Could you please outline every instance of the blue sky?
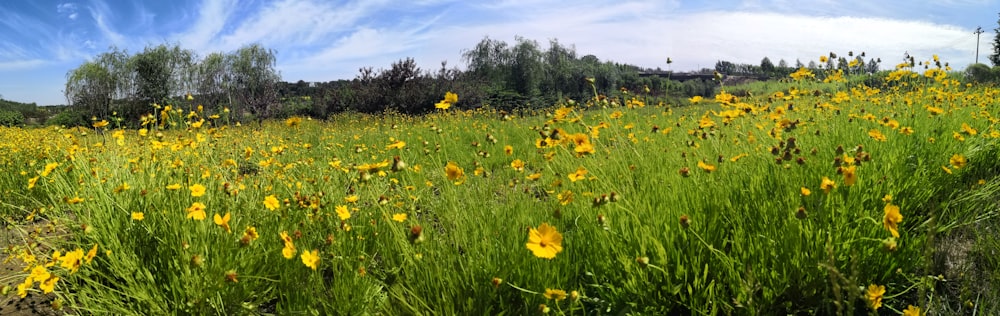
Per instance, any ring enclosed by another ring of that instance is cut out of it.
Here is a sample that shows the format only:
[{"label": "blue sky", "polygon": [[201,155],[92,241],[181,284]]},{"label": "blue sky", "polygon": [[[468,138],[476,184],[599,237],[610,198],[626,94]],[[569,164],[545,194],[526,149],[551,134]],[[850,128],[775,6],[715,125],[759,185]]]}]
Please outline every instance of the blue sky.
[{"label": "blue sky", "polygon": [[386,68],[395,60],[413,56],[422,69],[437,69],[444,60],[451,66],[464,66],[460,54],[487,36],[512,43],[516,35],[539,41],[544,49],[551,38],[575,47],[578,55],[593,54],[600,58],[650,67],[664,67],[667,56],[675,62],[669,68],[679,71],[710,67],[719,60],[758,64],[764,56],[794,64],[796,59],[808,62],[830,52],[865,51],[869,57],[881,57],[889,67],[901,61],[905,51],[924,60],[936,53],[957,68],[963,68],[975,59],[976,37],[972,33],[978,25],[986,30],[980,42],[980,62],[990,53],[1000,7],[1000,0],[877,1],[851,0],[750,0],[738,1],[614,0],[538,1],[508,0],[485,2],[458,0],[413,0],[409,1],[235,0],[120,1],[106,0],[0,0],[0,97],[45,105],[65,103],[62,90],[67,72],[114,45],[134,53],[151,44],[177,43],[200,54],[232,51],[247,43],[259,43],[277,51],[279,71],[285,81],[324,81],[353,78],[361,67]]}]

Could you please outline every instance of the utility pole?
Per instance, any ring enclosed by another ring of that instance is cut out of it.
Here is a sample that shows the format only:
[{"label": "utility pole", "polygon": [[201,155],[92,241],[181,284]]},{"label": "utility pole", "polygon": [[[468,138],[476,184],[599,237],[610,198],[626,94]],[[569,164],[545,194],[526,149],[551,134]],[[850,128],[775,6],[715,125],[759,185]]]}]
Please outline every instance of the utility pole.
[{"label": "utility pole", "polygon": [[984,32],[981,27],[977,27],[977,30],[973,33],[977,35],[977,39],[976,56],[976,64],[978,64],[979,50],[979,44],[980,34],[984,33]]}]

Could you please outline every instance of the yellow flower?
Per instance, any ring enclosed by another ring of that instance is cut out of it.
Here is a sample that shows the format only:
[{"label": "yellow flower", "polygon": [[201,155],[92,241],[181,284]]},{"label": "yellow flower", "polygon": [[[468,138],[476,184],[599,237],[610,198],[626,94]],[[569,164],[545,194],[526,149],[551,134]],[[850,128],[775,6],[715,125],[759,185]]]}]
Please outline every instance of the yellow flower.
[{"label": "yellow flower", "polygon": [[941,108],[935,107],[929,105],[924,108],[933,115],[938,115],[943,113],[945,109]]},{"label": "yellow flower", "polygon": [[270,195],[266,197],[265,198],[263,202],[264,206],[269,210],[273,211],[279,208],[280,204],[279,200],[274,196],[276,195]]},{"label": "yellow flower", "polygon": [[386,149],[401,149],[406,146],[406,143],[405,142],[400,140],[401,141],[397,141],[386,146]]},{"label": "yellow flower", "polygon": [[85,200],[79,197],[75,197],[67,200],[65,201],[69,204],[76,204],[80,203],[84,201]]},{"label": "yellow flower", "polygon": [[574,198],[574,195],[572,191],[566,190],[564,192],[560,193],[557,195],[557,199],[561,205],[566,205],[572,202]]},{"label": "yellow flower", "polygon": [[586,175],[590,172],[581,166],[574,172],[568,175],[568,178],[573,182],[577,182],[575,181],[586,179]]},{"label": "yellow flower", "polygon": [[195,184],[191,186],[189,186],[189,190],[191,191],[191,196],[194,197],[199,197],[203,196],[206,192],[206,188],[203,185],[199,184]]},{"label": "yellow flower", "polygon": [[435,104],[435,108],[443,110],[447,110],[451,105],[451,103],[446,102],[442,101]]},{"label": "yellow flower", "polygon": [[588,154],[592,154],[596,151],[595,150],[593,146],[590,142],[588,142],[574,146],[574,152],[577,157],[581,157]]},{"label": "yellow flower", "polygon": [[109,125],[109,122],[106,120],[102,120],[97,122],[96,122],[91,125],[95,128],[101,128],[105,127]]},{"label": "yellow flower", "polygon": [[869,305],[874,311],[881,307],[882,303],[883,296],[885,293],[885,286],[872,284],[868,286],[865,295],[866,299],[869,303]]},{"label": "yellow flower", "polygon": [[790,74],[789,76],[795,80],[801,80],[807,78],[812,78],[816,76],[808,69],[804,67],[800,67],[798,70]]},{"label": "yellow flower", "polygon": [[950,164],[956,169],[960,169],[964,167],[967,163],[967,160],[963,155],[959,154],[954,154],[949,160]]},{"label": "yellow flower", "polygon": [[716,170],[716,166],[712,165],[706,163],[702,160],[701,159],[698,163],[698,167],[703,170],[710,173],[711,172]]},{"label": "yellow flower", "polygon": [[286,231],[282,231],[279,236],[283,239],[284,246],[282,250],[282,255],[287,259],[292,259],[296,252],[293,241]]},{"label": "yellow flower", "polygon": [[922,316],[921,309],[918,307],[911,305],[910,305],[903,311],[902,315],[905,316]]},{"label": "yellow flower", "polygon": [[206,213],[205,211],[206,207],[203,203],[199,202],[194,202],[187,210],[187,214],[186,218],[198,220],[204,220],[206,217]]},{"label": "yellow flower", "polygon": [[506,145],[504,148],[504,153],[509,156],[513,154],[513,147],[510,145]]},{"label": "yellow flower", "polygon": [[406,213],[397,213],[392,216],[392,220],[399,222],[404,222],[407,218],[408,217]]},{"label": "yellow flower", "polygon": [[118,193],[129,190],[131,187],[127,184],[129,183],[123,183],[123,184],[117,187],[113,190],[114,193]]},{"label": "yellow flower", "polygon": [[967,124],[966,123],[962,123],[961,130],[965,133],[973,136],[977,135],[978,131]]},{"label": "yellow flower", "polygon": [[464,177],[464,170],[453,162],[449,161],[445,167],[445,171],[447,178],[451,181],[456,181],[455,184],[461,184]]},{"label": "yellow flower", "polygon": [[144,218],[144,213],[140,212],[132,212],[131,215],[131,219],[137,221],[142,221]]},{"label": "yellow flower", "polygon": [[253,241],[259,238],[259,234],[257,232],[255,227],[253,226],[247,226],[244,232],[243,238],[242,239],[246,240],[248,242]]},{"label": "yellow flower", "polygon": [[901,215],[899,207],[890,203],[884,207],[883,226],[888,230],[889,230],[893,237],[899,238],[898,228],[898,224],[903,221],[903,216]]},{"label": "yellow flower", "polygon": [[350,196],[346,196],[344,199],[346,203],[354,203],[358,201],[359,199],[360,198],[356,195],[348,195]]},{"label": "yellow flower", "polygon": [[335,210],[338,216],[341,220],[345,220],[350,219],[351,215],[346,205],[339,205],[335,207]]},{"label": "yellow flower", "polygon": [[58,163],[52,162],[54,163],[49,163],[45,166],[43,171],[41,172],[41,176],[43,177],[47,177],[54,169],[58,167]]},{"label": "yellow flower", "polygon": [[41,265],[38,265],[33,268],[32,269],[28,279],[39,280],[44,280],[48,279],[51,275],[51,274],[45,267]]},{"label": "yellow flower", "polygon": [[457,94],[453,93],[449,91],[450,92],[446,92],[445,97],[443,101],[444,102],[450,103],[454,103],[458,101],[458,97]]},{"label": "yellow flower", "polygon": [[524,177],[528,180],[534,181],[539,179],[540,178],[542,174],[540,173],[534,173]]},{"label": "yellow flower", "polygon": [[823,177],[820,188],[823,189],[824,193],[830,193],[830,191],[836,187],[836,183],[828,178],[827,177]]},{"label": "yellow flower", "polygon": [[230,227],[229,222],[231,218],[231,214],[228,212],[223,216],[218,215],[220,214],[215,214],[213,218],[214,223],[219,226],[220,226],[225,229],[227,233],[228,233],[232,232]]},{"label": "yellow flower", "polygon": [[71,272],[71,273],[75,273],[79,268],[81,266],[84,255],[83,250],[78,248],[75,250],[67,253],[59,258],[60,264],[61,267]]},{"label": "yellow flower", "polygon": [[801,187],[800,190],[801,194],[804,196],[809,196],[811,194],[811,190],[805,187]]},{"label": "yellow flower", "polygon": [[33,285],[34,281],[32,277],[28,276],[22,283],[17,286],[17,293],[19,297],[24,298],[27,296],[27,290],[31,289]]},{"label": "yellow flower", "polygon": [[846,167],[842,168],[842,172],[844,179],[844,184],[847,186],[852,186],[856,183],[857,179],[856,165],[851,165]]},{"label": "yellow flower", "polygon": [[39,289],[40,289],[46,294],[53,292],[57,281],[60,279],[56,276],[52,276],[52,277],[39,284]]},{"label": "yellow flower", "polygon": [[316,270],[319,262],[320,258],[318,254],[318,250],[315,249],[311,251],[303,251],[300,257],[304,265],[311,268],[312,270]]},{"label": "yellow flower", "polygon": [[550,259],[554,258],[557,254],[563,250],[561,243],[562,243],[562,235],[557,231],[555,227],[551,226],[547,223],[543,223],[537,228],[531,228],[529,232],[529,240],[526,244],[527,248],[532,251],[535,256],[541,258]]},{"label": "yellow flower", "polygon": [[182,187],[181,186],[180,184],[171,184],[166,186],[166,189],[171,190],[178,190]]},{"label": "yellow flower", "polygon": [[29,190],[33,188],[36,184],[39,178],[37,175],[36,177],[30,178],[28,181],[28,185],[27,187]]},{"label": "yellow flower", "polygon": [[883,142],[887,140],[886,136],[876,129],[871,129],[868,133],[869,136],[874,139],[878,141],[883,141]]},{"label": "yellow flower", "polygon": [[690,103],[695,104],[697,104],[703,100],[703,97],[701,96],[697,96],[697,95],[688,99]]},{"label": "yellow flower", "polygon": [[515,159],[515,160],[511,162],[510,166],[517,171],[520,172],[524,170],[525,165],[523,161],[519,159]]},{"label": "yellow flower", "polygon": [[87,253],[84,257],[86,263],[88,264],[96,257],[98,245],[94,244],[93,246]]},{"label": "yellow flower", "polygon": [[546,288],[545,292],[543,295],[546,299],[550,299],[558,301],[564,300],[567,296],[566,292],[564,290],[558,289],[554,289]]}]

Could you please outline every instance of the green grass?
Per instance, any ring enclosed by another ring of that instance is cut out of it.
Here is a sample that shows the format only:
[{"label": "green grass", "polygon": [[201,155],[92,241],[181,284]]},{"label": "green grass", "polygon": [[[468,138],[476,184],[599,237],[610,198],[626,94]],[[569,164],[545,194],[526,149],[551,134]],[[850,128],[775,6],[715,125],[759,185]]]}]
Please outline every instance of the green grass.
[{"label": "green grass", "polygon": [[[12,153],[4,156],[0,176],[6,221],[20,224],[30,213],[69,227],[71,234],[51,242],[64,252],[98,246],[97,256],[73,274],[58,263],[48,269],[60,277],[54,293],[77,312],[102,314],[293,314],[534,314],[547,307],[551,314],[855,314],[870,311],[864,288],[874,284],[887,288],[879,312],[898,312],[914,304],[926,311],[955,310],[968,298],[980,311],[997,310],[997,287],[977,282],[976,278],[997,278],[996,237],[973,232],[996,229],[998,179],[995,89],[911,78],[877,90],[835,83],[783,83],[769,92],[755,92],[732,103],[673,107],[663,104],[592,103],[509,119],[491,111],[445,112],[424,117],[343,115],[327,121],[275,122],[237,127],[207,121],[203,127],[147,133],[125,131],[120,145],[113,132],[0,129]],[[562,250],[552,260],[535,257],[526,247],[530,229],[548,222],[562,234]],[[977,264],[957,279],[936,277],[954,270],[938,263],[945,245],[965,244]],[[885,250],[891,234],[882,224],[887,194],[903,215],[894,251]],[[354,166],[392,161],[396,156],[408,166],[397,172],[386,166],[364,178]],[[585,133],[595,152],[578,156],[569,135]],[[856,157],[857,182],[848,186],[835,161],[847,168],[847,157]],[[299,254],[316,248],[321,258],[316,271],[303,264]],[[206,204],[206,220],[188,219],[186,209],[197,201]],[[33,253],[43,263],[52,253],[25,246],[10,250],[11,255]],[[295,257],[283,258],[281,232],[292,235]],[[212,222],[213,215],[231,213],[231,234]],[[464,179],[448,179],[444,168],[450,161],[464,169]],[[246,226],[254,226],[261,238],[245,244],[240,241]],[[570,292],[564,301],[545,298],[546,288]],[[188,188],[197,183],[209,188],[204,196],[192,197]],[[262,203],[271,194],[283,202],[271,212]],[[819,186],[825,176],[837,184],[828,194]],[[60,163],[48,177],[38,175],[50,161]],[[351,218],[341,221],[336,206],[351,208]],[[515,158],[525,162],[525,171],[515,171],[510,165]],[[588,171],[581,181],[569,179],[580,167]],[[399,139],[407,144],[399,150],[385,147]],[[950,158],[960,156],[968,160],[960,169]],[[34,189],[27,190],[28,178],[41,177]],[[992,296],[980,300],[963,293],[981,293]],[[711,173],[699,168],[699,161],[715,167]],[[933,116],[927,106],[939,107],[945,112]],[[551,147],[535,145],[546,134]],[[404,223],[391,220],[396,214],[407,214]],[[132,212],[143,212],[144,220],[132,220]],[[414,241],[417,226],[424,236]]]}]

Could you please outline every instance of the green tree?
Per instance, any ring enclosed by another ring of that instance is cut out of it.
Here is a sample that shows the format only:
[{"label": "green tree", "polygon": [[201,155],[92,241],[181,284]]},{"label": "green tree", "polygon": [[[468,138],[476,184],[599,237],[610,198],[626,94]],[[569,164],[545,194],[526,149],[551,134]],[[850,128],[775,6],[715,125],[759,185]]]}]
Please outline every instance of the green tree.
[{"label": "green tree", "polygon": [[772,62],[768,57],[764,57],[761,62],[760,66],[762,71],[766,74],[769,74],[775,71],[775,66]]},{"label": "green tree", "polygon": [[[995,33],[993,44],[993,54],[989,55],[989,59],[994,66],[1000,66],[1000,19],[998,19],[998,27],[994,29]],[[997,14],[1000,15],[1000,13]]]},{"label": "green tree", "polygon": [[229,65],[231,75],[230,80],[226,85],[234,99],[234,107],[237,112],[237,116],[242,117],[243,112],[247,111],[259,119],[267,118],[274,113],[278,104],[277,84],[281,79],[276,69],[276,59],[274,50],[265,48],[258,44],[252,44],[240,48],[230,56]]}]

